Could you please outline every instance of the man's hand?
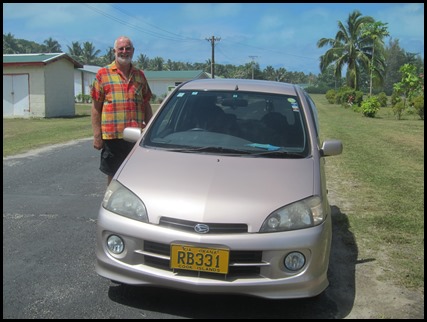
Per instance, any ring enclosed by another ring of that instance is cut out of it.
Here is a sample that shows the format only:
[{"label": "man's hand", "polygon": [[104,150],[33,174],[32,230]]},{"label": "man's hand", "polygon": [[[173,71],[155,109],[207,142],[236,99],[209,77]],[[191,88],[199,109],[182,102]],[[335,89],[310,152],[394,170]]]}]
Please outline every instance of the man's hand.
[{"label": "man's hand", "polygon": [[95,149],[99,150],[103,148],[103,145],[104,143],[101,135],[98,135],[94,136],[94,138],[93,145]]}]

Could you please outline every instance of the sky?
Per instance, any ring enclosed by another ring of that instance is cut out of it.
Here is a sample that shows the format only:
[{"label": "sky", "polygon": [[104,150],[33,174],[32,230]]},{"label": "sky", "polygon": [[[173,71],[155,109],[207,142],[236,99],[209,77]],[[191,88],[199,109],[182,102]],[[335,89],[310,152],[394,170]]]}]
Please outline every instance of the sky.
[{"label": "sky", "polygon": [[356,9],[364,16],[370,16],[376,20],[386,23],[390,37],[383,38],[386,46],[391,39],[399,41],[399,46],[407,52],[418,54],[424,59],[424,3],[418,3],[254,3],[119,3],[3,3],[3,34],[11,33],[16,39],[24,39],[41,44],[50,37],[60,43],[62,51],[67,52],[74,42],[90,42],[104,55],[117,37],[124,35],[132,39],[135,49],[134,60],[142,53],[150,59],[158,57],[168,60],[192,63],[205,63],[212,58],[212,44],[214,44],[214,63],[223,65],[230,64],[237,66],[253,62],[258,63],[261,69],[271,66],[276,69],[284,67],[287,71],[320,74],[319,58],[329,47],[317,48],[317,41],[322,38],[335,38],[340,20],[345,26],[349,15]]}]

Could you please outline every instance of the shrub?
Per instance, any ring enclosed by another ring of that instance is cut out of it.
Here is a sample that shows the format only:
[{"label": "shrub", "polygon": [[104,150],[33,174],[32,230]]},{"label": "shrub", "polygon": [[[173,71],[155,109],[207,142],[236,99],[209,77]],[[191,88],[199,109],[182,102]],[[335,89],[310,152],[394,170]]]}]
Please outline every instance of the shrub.
[{"label": "shrub", "polygon": [[331,89],[327,91],[325,95],[326,99],[327,99],[328,103],[333,104],[335,103],[336,95],[336,91],[333,89]]},{"label": "shrub", "polygon": [[403,113],[405,109],[405,105],[403,100],[399,100],[395,105],[392,106],[393,115],[394,114],[398,120],[400,120]]},{"label": "shrub", "polygon": [[415,110],[415,113],[419,116],[421,120],[424,120],[424,95],[420,95],[416,97],[411,101],[411,106],[412,104]]},{"label": "shrub", "polygon": [[328,90],[329,89],[325,86],[309,86],[305,88],[305,91],[310,94],[325,94]]},{"label": "shrub", "polygon": [[380,104],[377,97],[375,96],[371,96],[362,102],[361,107],[362,114],[367,117],[369,117],[374,118],[380,107]]},{"label": "shrub", "polygon": [[380,107],[387,107],[387,96],[385,92],[381,92],[377,95],[378,99],[379,103],[380,103]]},{"label": "shrub", "polygon": [[353,109],[357,108],[353,105],[360,106],[363,100],[363,92],[359,91],[357,91],[347,86],[345,86],[340,88],[336,95],[335,102],[335,103],[340,104],[344,107],[350,107]]},{"label": "shrub", "polygon": [[354,91],[354,97],[355,95],[354,104],[358,104],[356,105],[361,106],[363,100],[363,96],[364,96],[363,92],[359,91]]},{"label": "shrub", "polygon": [[79,93],[79,94],[75,96],[75,102],[78,103],[92,103],[92,99],[90,95],[86,94],[84,95],[81,93]]}]

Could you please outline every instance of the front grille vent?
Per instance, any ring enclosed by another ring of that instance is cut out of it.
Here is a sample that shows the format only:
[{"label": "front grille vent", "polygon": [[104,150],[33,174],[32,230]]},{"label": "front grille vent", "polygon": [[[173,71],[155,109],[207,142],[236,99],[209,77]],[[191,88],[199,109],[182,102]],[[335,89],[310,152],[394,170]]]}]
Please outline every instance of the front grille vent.
[{"label": "front grille vent", "polygon": [[[226,234],[243,233],[247,233],[248,229],[246,224],[232,223],[202,223],[209,226],[209,232],[206,234]],[[200,224],[200,222],[189,221],[166,217],[161,217],[159,223],[160,226],[182,231],[184,231],[196,233],[194,229],[195,225]]]}]

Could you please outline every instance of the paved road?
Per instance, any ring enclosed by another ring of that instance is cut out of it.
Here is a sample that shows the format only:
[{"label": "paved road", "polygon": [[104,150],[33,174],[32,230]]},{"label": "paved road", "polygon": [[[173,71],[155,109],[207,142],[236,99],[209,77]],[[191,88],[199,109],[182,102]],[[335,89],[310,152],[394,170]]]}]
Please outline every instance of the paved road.
[{"label": "paved road", "polygon": [[262,318],[324,318],[377,317],[371,312],[366,316],[356,314],[354,309],[355,291],[355,268],[357,263],[357,248],[352,235],[348,230],[346,218],[335,205],[333,218],[334,234],[330,272],[330,287],[321,295],[312,299],[270,301],[256,298],[231,295],[198,295],[151,287],[130,287],[118,286],[97,275],[95,271],[95,236],[97,212],[106,187],[106,177],[98,170],[99,152],[93,149],[91,140],[81,140],[22,155],[3,159],[3,318],[43,319],[112,318]]}]

